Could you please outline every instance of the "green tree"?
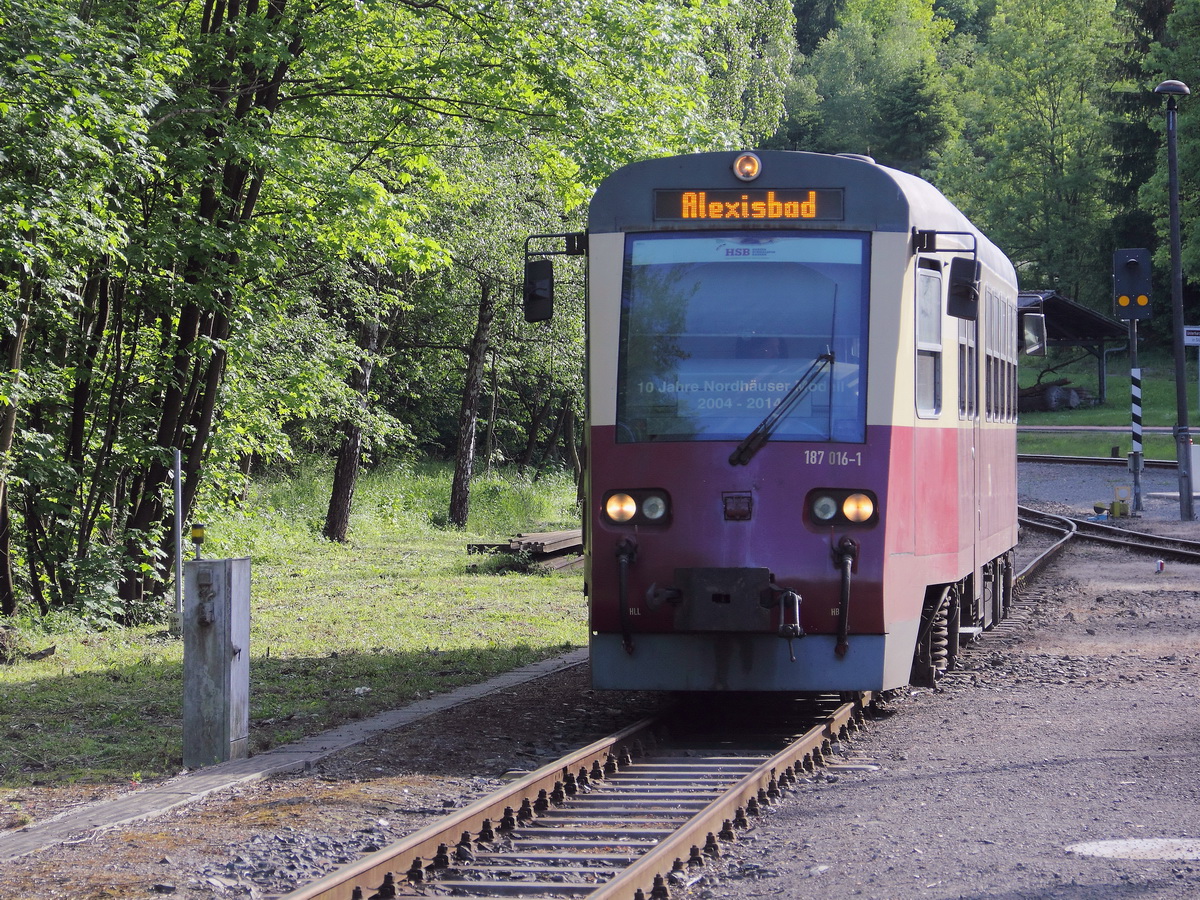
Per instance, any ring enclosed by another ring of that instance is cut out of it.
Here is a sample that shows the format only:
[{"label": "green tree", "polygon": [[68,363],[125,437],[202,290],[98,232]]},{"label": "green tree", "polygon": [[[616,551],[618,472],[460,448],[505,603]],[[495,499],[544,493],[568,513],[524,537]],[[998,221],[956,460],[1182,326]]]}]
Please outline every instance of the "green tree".
[{"label": "green tree", "polygon": [[[494,284],[497,300],[511,295],[514,247],[488,244],[489,259],[477,259],[465,228],[441,224],[462,208],[503,209],[510,228],[524,197],[552,195],[559,216],[581,204],[598,178],[630,159],[702,147],[739,145],[753,129],[772,129],[778,116],[777,77],[789,54],[787,5],[770,0],[702,5],[661,0],[587,0],[447,6],[420,0],[338,0],[316,5],[284,0],[172,5],[103,0],[84,5],[14,0],[0,14],[0,218],[0,327],[6,359],[20,359],[21,382],[10,376],[3,392],[16,412],[0,510],[0,553],[40,608],[75,608],[94,620],[130,619],[150,612],[174,553],[167,536],[171,457],[183,454],[182,500],[189,511],[205,486],[209,497],[234,496],[249,459],[285,456],[298,436],[357,465],[366,450],[402,452],[421,440],[452,447],[462,427],[444,412],[463,391],[466,311],[480,308],[465,285]],[[456,185],[474,153],[506,162],[512,174],[463,198]],[[471,360],[488,359],[499,386],[514,369],[492,331]],[[390,417],[375,398],[383,389],[408,392]],[[0,567],[3,610],[16,607]]]},{"label": "green tree", "polygon": [[811,54],[822,40],[837,26],[839,13],[847,0],[795,0],[793,7],[795,22],[794,34],[797,52],[805,56]]},{"label": "green tree", "polygon": [[914,171],[922,170],[959,126],[938,59],[939,50],[952,31],[953,23],[934,15],[932,0],[891,0],[881,3],[848,0],[839,13],[837,28],[825,36],[803,63],[792,71],[787,96],[787,119],[772,145],[823,152],[854,152],[870,154],[882,163]]},{"label": "green tree", "polygon": [[919,173],[929,168],[937,151],[957,133],[961,120],[942,72],[933,61],[925,61],[881,85],[875,101],[877,116],[870,139],[871,152],[879,162],[910,172]]},{"label": "green tree", "polygon": [[[14,324],[28,318],[21,393],[8,396],[15,409],[11,465],[4,467],[6,504],[0,505],[3,563],[10,572],[18,553],[28,565],[28,593],[45,610],[52,604],[105,606],[121,563],[119,553],[105,552],[93,535],[111,536],[121,527],[108,503],[113,486],[94,479],[93,445],[109,456],[117,445],[111,426],[127,409],[119,391],[139,374],[115,335],[145,336],[124,316],[125,296],[116,274],[138,265],[135,234],[143,186],[162,171],[163,157],[151,140],[152,111],[171,97],[169,83],[181,70],[186,58],[175,46],[173,23],[156,9],[135,17],[125,6],[91,5],[83,15],[71,4],[13,1],[0,14],[0,303],[11,356],[23,331]],[[16,604],[7,584],[2,606],[10,611]]]},{"label": "green tree", "polygon": [[[1182,81],[1192,89],[1194,95],[1178,100],[1177,137],[1182,247],[1182,263],[1185,279],[1185,307],[1193,318],[1198,305],[1196,293],[1191,286],[1200,271],[1200,200],[1197,196],[1197,187],[1200,183],[1200,125],[1195,106],[1200,87],[1200,3],[1175,2],[1167,20],[1165,31],[1151,50],[1147,70],[1151,77],[1145,85],[1151,89],[1162,81],[1170,79]],[[1164,104],[1160,97],[1148,95],[1158,164],[1155,173],[1141,192],[1143,206],[1154,214],[1157,224],[1156,232],[1163,238],[1156,258],[1156,270],[1169,272],[1169,216]]]},{"label": "green tree", "polygon": [[780,86],[790,70],[795,51],[792,4],[786,0],[749,0],[744,2],[730,4],[709,34],[702,51],[709,62],[710,75],[707,92],[710,116],[717,121],[726,120],[736,127],[736,134],[752,144],[754,138],[771,135],[777,130],[783,114],[783,97]]},{"label": "green tree", "polygon": [[1024,283],[1031,287],[1054,287],[1079,300],[1101,309],[1107,307],[1109,265],[1103,239],[1111,211],[1106,199],[1110,149],[1103,105],[1107,84],[1097,77],[1116,37],[1112,0],[1010,0],[999,2],[986,45],[979,46],[976,64],[964,77],[964,131],[938,158],[935,180],[1018,264]]}]

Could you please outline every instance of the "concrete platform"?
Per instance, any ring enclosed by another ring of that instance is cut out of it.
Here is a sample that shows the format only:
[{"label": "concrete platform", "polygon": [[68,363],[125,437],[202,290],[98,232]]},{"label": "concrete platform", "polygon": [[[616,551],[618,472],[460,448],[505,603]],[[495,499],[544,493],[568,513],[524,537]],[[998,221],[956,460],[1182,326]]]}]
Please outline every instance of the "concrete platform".
[{"label": "concrete platform", "polygon": [[484,683],[465,687],[314,736],[244,759],[231,761],[181,774],[164,782],[132,792],[114,800],[95,803],[70,810],[52,818],[0,836],[0,862],[88,836],[96,830],[149,819],[220,790],[286,772],[301,770],[332,754],[361,743],[375,735],[415,722],[428,716],[587,661],[586,647],[558,657],[536,663],[498,676]]}]

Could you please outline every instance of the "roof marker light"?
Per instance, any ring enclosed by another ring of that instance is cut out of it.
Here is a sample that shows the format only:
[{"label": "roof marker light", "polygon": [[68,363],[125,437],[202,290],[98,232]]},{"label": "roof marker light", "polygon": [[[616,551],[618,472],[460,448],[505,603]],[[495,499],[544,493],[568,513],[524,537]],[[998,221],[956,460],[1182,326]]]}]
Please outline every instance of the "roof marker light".
[{"label": "roof marker light", "polygon": [[733,171],[738,179],[747,182],[755,180],[762,172],[762,162],[756,154],[749,152],[738,154],[733,165]]}]

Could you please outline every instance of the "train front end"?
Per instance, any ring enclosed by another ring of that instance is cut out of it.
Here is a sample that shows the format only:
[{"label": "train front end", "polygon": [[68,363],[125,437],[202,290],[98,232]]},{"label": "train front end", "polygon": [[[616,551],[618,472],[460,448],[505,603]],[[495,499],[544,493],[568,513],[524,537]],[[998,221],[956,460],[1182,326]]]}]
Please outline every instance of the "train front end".
[{"label": "train front end", "polygon": [[637,164],[611,177],[596,194],[589,221],[587,548],[593,682],[599,688],[699,691],[785,691],[879,689],[907,683],[920,615],[920,591],[907,602],[885,594],[892,415],[869,415],[869,374],[876,365],[883,381],[895,373],[899,337],[887,314],[875,317],[884,334],[872,334],[873,276],[890,306],[899,307],[910,257],[907,204],[869,162],[780,152],[750,157],[748,181],[737,154],[709,154]]},{"label": "train front end", "polygon": [[[591,203],[587,235],[565,235],[569,254],[587,252],[587,422],[584,533],[593,684],[598,688],[697,691],[838,691],[891,689],[908,683],[915,654],[927,670],[961,605],[977,608],[996,562],[1015,542],[1010,419],[992,414],[991,398],[1011,394],[1010,361],[996,356],[980,335],[1001,334],[1002,315],[979,320],[981,286],[991,309],[1007,310],[1016,285],[1012,265],[930,184],[862,158],[779,152],[707,153],[635,163],[603,181]],[[526,316],[536,322],[552,315],[553,276],[547,253],[531,253],[526,274]],[[981,417],[976,397],[988,383],[988,415]]]}]

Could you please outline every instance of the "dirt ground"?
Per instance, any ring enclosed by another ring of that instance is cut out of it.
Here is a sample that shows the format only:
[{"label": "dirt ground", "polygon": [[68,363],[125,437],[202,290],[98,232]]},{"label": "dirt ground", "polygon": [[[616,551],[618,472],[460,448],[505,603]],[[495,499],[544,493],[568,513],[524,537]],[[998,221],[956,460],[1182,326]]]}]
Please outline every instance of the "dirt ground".
[{"label": "dirt ground", "polygon": [[[697,898],[825,898],[834,893],[899,900],[905,898],[1180,898],[1200,895],[1200,860],[1107,859],[1081,855],[1066,848],[1084,841],[1141,838],[1200,839],[1198,766],[1200,649],[1200,567],[1168,563],[1161,574],[1152,558],[1084,545],[1045,576],[1017,617],[972,649],[942,689],[904,691],[887,705],[890,714],[838,749],[834,764],[773,810],[687,893]],[[586,668],[577,668],[456,709],[332,758],[308,773],[274,779],[220,794],[151,821],[81,837],[68,845],[0,864],[0,897],[26,899],[276,897],[293,885],[427,824],[430,819],[494,789],[506,771],[532,769],[591,735],[599,736],[654,709],[662,697],[591,692]],[[101,796],[92,788],[81,794],[30,791],[18,801],[23,814],[34,819]]]},{"label": "dirt ground", "polygon": [[[580,745],[652,713],[663,698],[656,694],[596,693],[590,689],[588,668],[582,665],[455,708],[333,756],[304,773],[277,777],[221,792],[152,820],[86,835],[63,846],[0,863],[1,900],[64,898],[75,900],[140,900],[165,896],[198,900],[228,897],[274,898],[321,874],[425,826],[433,818],[497,789],[506,773],[532,770]],[[126,785],[100,789],[34,789],[12,798],[33,821],[129,789]]]},{"label": "dirt ground", "polygon": [[[1074,551],[1037,586],[1033,606],[972,649],[941,691],[910,691],[893,705],[893,715],[841,748],[840,762],[767,818],[730,859],[721,881],[697,890],[698,896],[800,900],[838,895],[892,900],[954,898],[1105,900],[1120,898],[1192,898],[1200,896],[1200,710],[1200,566],[1167,563],[1160,575],[1154,558],[1087,545]],[[1130,859],[1088,855],[1083,850],[1116,852]],[[1107,842],[1092,849],[1078,844]]]}]

